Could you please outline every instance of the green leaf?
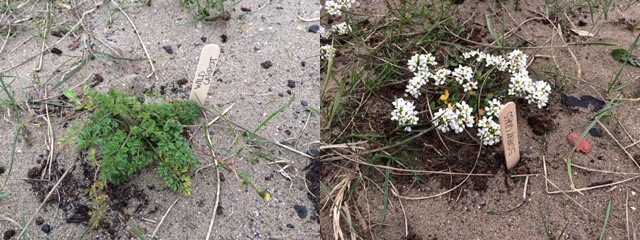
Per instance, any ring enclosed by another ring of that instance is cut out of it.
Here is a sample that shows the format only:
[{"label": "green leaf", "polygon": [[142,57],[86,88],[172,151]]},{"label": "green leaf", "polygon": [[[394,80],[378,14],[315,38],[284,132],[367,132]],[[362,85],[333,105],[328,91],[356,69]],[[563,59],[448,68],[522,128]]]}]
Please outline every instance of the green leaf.
[{"label": "green leaf", "polygon": [[640,59],[636,56],[624,49],[620,48],[612,50],[611,54],[614,59],[618,61],[632,65],[638,67],[640,67]]},{"label": "green leaf", "polygon": [[486,15],[487,27],[489,31],[491,36],[495,39],[496,43],[498,46],[502,46],[501,39],[501,37],[499,37],[496,31],[493,26],[493,24],[490,18],[489,19],[489,15]]}]

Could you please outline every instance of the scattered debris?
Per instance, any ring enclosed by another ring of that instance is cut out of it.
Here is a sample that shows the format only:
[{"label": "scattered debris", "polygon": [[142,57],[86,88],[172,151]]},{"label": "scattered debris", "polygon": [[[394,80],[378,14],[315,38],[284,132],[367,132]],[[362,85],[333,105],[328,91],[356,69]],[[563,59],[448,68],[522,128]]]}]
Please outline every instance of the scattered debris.
[{"label": "scattered debris", "polygon": [[59,49],[55,47],[52,47],[50,50],[50,52],[57,55],[61,55],[63,52]]},{"label": "scattered debris", "polygon": [[[576,151],[579,152],[586,154],[588,154],[590,151],[590,145],[586,139],[583,139],[578,145]],[[579,136],[574,133],[572,133],[568,135],[568,139],[569,143],[573,146],[578,142],[579,138]]]},{"label": "scattered debris", "polygon": [[104,78],[99,74],[95,74],[91,84],[90,83],[90,87],[95,87],[104,81]]},{"label": "scattered debris", "polygon": [[301,103],[301,105],[306,107],[307,105],[308,107],[308,102],[304,100],[302,100]]},{"label": "scattered debris", "polygon": [[174,52],[171,46],[170,45],[166,45],[162,47],[168,54],[173,54]]},{"label": "scattered debris", "polygon": [[563,101],[566,106],[572,108],[582,108],[591,109],[592,112],[597,112],[603,108],[605,104],[605,102],[599,99],[592,96],[586,95],[581,96],[579,100],[578,98],[568,95],[563,95]]},{"label": "scattered debris", "polygon": [[269,61],[262,62],[261,65],[264,69],[269,69],[272,65],[273,67],[273,63],[272,62],[268,60]]},{"label": "scattered debris", "polygon": [[320,30],[320,26],[316,24],[313,24],[315,25],[311,25],[308,29],[308,32],[314,33],[318,33]]},{"label": "scattered debris", "polygon": [[287,86],[290,88],[295,88],[296,86],[296,82],[292,80],[287,80]]},{"label": "scattered debris", "polygon": [[602,129],[601,128],[593,127],[595,128],[591,128],[589,131],[590,134],[595,137],[603,137],[604,133]]},{"label": "scattered debris", "polygon": [[36,225],[40,226],[40,225],[44,224],[44,218],[40,216],[38,216],[35,221]]},{"label": "scattered debris", "polygon": [[295,211],[296,211],[297,215],[302,219],[306,218],[308,214],[308,211],[306,207],[301,205],[297,205],[297,204],[293,206]]}]

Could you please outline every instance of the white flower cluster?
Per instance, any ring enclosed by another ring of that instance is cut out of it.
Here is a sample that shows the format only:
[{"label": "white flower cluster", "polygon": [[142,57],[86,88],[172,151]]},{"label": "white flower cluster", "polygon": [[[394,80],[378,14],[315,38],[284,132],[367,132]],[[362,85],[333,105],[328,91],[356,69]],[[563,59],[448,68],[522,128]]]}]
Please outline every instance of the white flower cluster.
[{"label": "white flower cluster", "polygon": [[411,57],[408,61],[408,69],[414,73],[414,77],[410,79],[406,87],[405,91],[411,95],[416,98],[421,95],[419,89],[429,81],[429,78],[433,78],[437,81],[442,81],[443,83],[446,76],[446,72],[440,72],[442,80],[438,80],[435,75],[431,73],[429,69],[429,65],[435,67],[437,64],[435,57],[428,53],[426,54],[417,54]]},{"label": "white flower cluster", "polygon": [[452,75],[457,82],[461,85],[463,86],[465,92],[477,89],[478,82],[473,79],[473,69],[470,67],[460,65],[462,66],[458,66],[453,72]]},{"label": "white flower cluster", "polygon": [[331,45],[328,44],[326,45],[321,46],[320,50],[320,54],[321,60],[327,60],[334,57],[335,53],[335,48]]},{"label": "white flower cluster", "polygon": [[500,135],[501,137],[500,129],[500,125],[494,121],[492,117],[483,116],[481,120],[478,123],[478,131],[477,135],[481,138],[482,144],[487,145],[493,145],[500,142]]},{"label": "white flower cluster", "polygon": [[352,30],[351,26],[346,23],[347,22],[341,22],[343,23],[336,24],[332,26],[332,31],[333,33],[337,33],[339,35],[344,35],[349,34]]},{"label": "white flower cluster", "polygon": [[318,31],[318,32],[320,35],[320,37],[326,39],[330,37],[332,33],[331,31],[328,31],[322,26],[321,25]]},{"label": "white flower cluster", "polygon": [[415,107],[412,102],[400,98],[393,101],[394,109],[391,114],[392,115],[391,120],[398,121],[400,126],[405,126],[404,131],[411,131],[411,127],[407,125],[416,125],[418,121],[417,111],[415,111]]},{"label": "white flower cluster", "polygon": [[444,133],[452,130],[456,133],[461,133],[466,126],[470,128],[474,126],[475,122],[474,118],[472,114],[472,109],[466,102],[462,101],[455,105],[455,109],[446,108],[444,109],[440,109],[434,114],[434,118],[433,122],[437,129]]},{"label": "white flower cluster", "polygon": [[324,8],[325,6],[326,11],[331,15],[337,16],[341,16],[344,9],[348,9],[352,6],[351,5],[355,3],[355,0],[326,0]]},{"label": "white flower cluster", "polygon": [[538,108],[546,107],[551,89],[550,85],[544,81],[533,81],[529,76],[527,65],[528,56],[521,51],[516,49],[509,53],[506,58],[502,56],[497,56],[481,52],[476,50],[463,53],[463,57],[467,59],[475,57],[477,62],[485,62],[485,66],[488,67],[494,66],[500,71],[506,71],[512,74],[510,80],[508,95],[513,95],[519,97],[523,97],[527,100],[529,104],[536,104]]},{"label": "white flower cluster", "polygon": [[489,105],[485,107],[486,115],[491,117],[492,116],[499,117],[500,109],[501,111],[502,106],[501,102],[497,99],[496,100],[495,98],[487,102]]}]

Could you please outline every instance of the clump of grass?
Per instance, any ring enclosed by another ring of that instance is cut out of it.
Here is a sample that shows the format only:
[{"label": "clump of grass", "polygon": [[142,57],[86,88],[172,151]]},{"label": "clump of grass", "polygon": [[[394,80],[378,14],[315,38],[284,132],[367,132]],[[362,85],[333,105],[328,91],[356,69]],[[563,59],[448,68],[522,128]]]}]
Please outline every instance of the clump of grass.
[{"label": "clump of grass", "polygon": [[224,11],[224,0],[179,0],[183,6],[188,8],[195,7],[196,13],[195,11],[194,21],[210,20],[214,20],[218,17],[226,18],[224,16],[229,14]]}]

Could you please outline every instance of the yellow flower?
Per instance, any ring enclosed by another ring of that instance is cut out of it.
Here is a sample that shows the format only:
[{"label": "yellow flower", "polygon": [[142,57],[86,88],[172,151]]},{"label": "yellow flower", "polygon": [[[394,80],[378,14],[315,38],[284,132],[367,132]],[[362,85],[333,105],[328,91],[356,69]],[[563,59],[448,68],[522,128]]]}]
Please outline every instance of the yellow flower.
[{"label": "yellow flower", "polygon": [[440,100],[445,102],[447,101],[449,97],[449,94],[448,89],[447,91],[446,89],[444,94],[440,96]]}]

